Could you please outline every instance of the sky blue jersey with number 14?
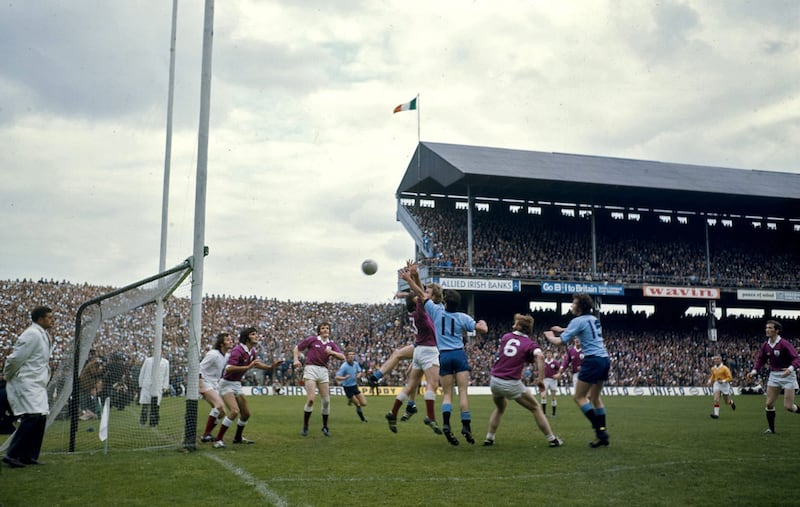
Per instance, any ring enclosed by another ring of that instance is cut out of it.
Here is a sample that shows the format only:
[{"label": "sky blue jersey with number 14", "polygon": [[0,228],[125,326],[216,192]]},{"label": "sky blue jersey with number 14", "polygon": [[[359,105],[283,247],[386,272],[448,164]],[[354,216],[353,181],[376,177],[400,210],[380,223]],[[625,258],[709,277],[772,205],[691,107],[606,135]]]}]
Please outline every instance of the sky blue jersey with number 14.
[{"label": "sky blue jersey with number 14", "polygon": [[574,317],[570,322],[560,337],[563,342],[566,343],[576,337],[580,340],[581,347],[585,356],[609,357],[604,345],[602,331],[602,327],[599,320],[593,315],[586,314]]}]

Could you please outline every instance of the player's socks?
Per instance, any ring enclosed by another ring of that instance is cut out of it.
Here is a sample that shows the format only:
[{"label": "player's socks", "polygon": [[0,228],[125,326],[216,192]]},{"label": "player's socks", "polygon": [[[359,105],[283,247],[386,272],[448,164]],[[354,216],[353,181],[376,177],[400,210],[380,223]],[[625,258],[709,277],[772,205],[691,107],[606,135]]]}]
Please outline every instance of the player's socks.
[{"label": "player's socks", "polygon": [[237,425],[236,431],[234,439],[234,442],[243,440],[242,439],[242,435],[244,428],[246,424],[246,420],[244,423],[240,420]]},{"label": "player's socks", "polygon": [[227,430],[232,423],[232,421],[226,416],[223,420],[218,431],[218,432],[217,436],[215,440],[218,441],[222,441],[225,434]]},{"label": "player's socks", "polygon": [[376,381],[378,381],[384,376],[382,372],[380,370],[376,370],[373,374],[374,378],[375,376]]},{"label": "player's socks", "polygon": [[719,416],[720,407],[718,403],[714,403],[713,410],[713,412],[715,416]]},{"label": "player's socks", "polygon": [[606,428],[606,412],[604,407],[594,409],[595,415],[595,419],[597,423],[597,427],[602,428]]},{"label": "player's socks", "polygon": [[449,404],[442,404],[442,415],[443,425],[449,427],[450,425],[450,420],[452,408],[452,405],[448,403]]},{"label": "player's socks", "polygon": [[217,422],[216,416],[212,416],[210,415],[207,420],[207,422],[203,435],[210,435],[214,427],[217,423],[216,420]]},{"label": "player's socks", "polygon": [[599,426],[597,423],[596,418],[595,411],[590,403],[587,403],[580,407],[580,408],[585,417],[591,422],[593,428],[598,428]]},{"label": "player's socks", "polygon": [[435,409],[434,405],[435,403],[435,399],[426,399],[425,401],[427,416],[430,420],[434,420],[435,422]]},{"label": "player's socks", "polygon": [[766,409],[766,417],[768,422],[768,426],[772,433],[775,433],[775,410],[774,408],[772,409]]},{"label": "player's socks", "polygon": [[365,418],[362,411],[361,407],[357,407],[357,409],[356,410],[359,417],[362,421],[365,421]]},{"label": "player's socks", "polygon": [[328,421],[329,415],[327,414],[322,414],[323,426],[325,428],[329,427],[328,426]]}]

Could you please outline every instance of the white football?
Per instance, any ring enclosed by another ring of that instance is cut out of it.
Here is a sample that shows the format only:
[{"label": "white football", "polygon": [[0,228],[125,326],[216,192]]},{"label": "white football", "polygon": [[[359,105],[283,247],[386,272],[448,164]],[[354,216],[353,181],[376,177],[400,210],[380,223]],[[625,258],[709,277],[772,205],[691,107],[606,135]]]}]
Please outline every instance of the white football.
[{"label": "white football", "polygon": [[372,275],[376,273],[378,269],[378,265],[373,259],[367,259],[362,262],[361,268],[363,273],[367,275]]}]

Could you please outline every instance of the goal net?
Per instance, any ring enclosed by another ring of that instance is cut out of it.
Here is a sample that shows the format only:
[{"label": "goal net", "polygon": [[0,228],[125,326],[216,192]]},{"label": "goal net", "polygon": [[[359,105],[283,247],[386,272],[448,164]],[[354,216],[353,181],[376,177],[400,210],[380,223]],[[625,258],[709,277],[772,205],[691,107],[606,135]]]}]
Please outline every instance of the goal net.
[{"label": "goal net", "polygon": [[[61,356],[52,358],[53,374],[48,385],[50,404],[43,452],[89,452],[103,449],[126,450],[181,446],[185,431],[187,360],[188,343],[190,338],[190,260],[180,265],[151,277],[95,298],[82,304],[76,315],[74,341]],[[163,302],[161,345],[156,354],[156,314],[159,299]],[[152,359],[154,355],[160,356],[159,371],[155,372]],[[8,447],[10,437],[0,448]]]}]

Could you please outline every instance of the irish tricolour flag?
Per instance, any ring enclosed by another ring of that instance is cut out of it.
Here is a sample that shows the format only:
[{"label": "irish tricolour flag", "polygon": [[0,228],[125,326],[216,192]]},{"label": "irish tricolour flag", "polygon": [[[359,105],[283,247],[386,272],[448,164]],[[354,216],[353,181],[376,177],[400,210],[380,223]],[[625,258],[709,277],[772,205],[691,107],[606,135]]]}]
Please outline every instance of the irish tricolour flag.
[{"label": "irish tricolour flag", "polygon": [[415,98],[409,102],[405,103],[399,105],[394,108],[393,113],[402,112],[400,111],[417,110],[417,104],[418,98]]}]

